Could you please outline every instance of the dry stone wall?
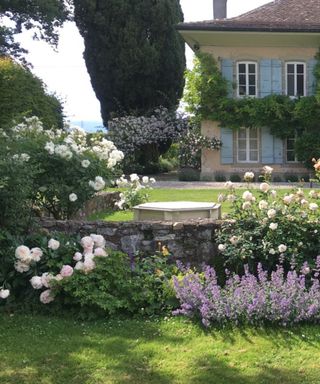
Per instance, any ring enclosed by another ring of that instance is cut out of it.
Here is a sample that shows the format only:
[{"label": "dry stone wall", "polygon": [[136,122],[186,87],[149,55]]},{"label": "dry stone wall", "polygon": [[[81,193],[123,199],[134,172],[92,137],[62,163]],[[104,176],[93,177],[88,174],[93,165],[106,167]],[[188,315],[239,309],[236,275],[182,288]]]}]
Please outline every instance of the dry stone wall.
[{"label": "dry stone wall", "polygon": [[49,219],[42,219],[41,226],[50,232],[58,231],[70,234],[79,234],[83,236],[93,233],[100,234],[104,236],[107,242],[107,247],[116,250],[121,250],[126,253],[139,251],[145,254],[152,254],[159,249],[159,246],[166,245],[174,259],[178,259],[185,263],[189,262],[193,265],[199,265],[204,262],[209,264],[217,253],[217,246],[214,241],[215,230],[221,225],[220,221],[210,219],[196,220],[185,222],[120,222],[88,221],[78,220],[60,221]]}]

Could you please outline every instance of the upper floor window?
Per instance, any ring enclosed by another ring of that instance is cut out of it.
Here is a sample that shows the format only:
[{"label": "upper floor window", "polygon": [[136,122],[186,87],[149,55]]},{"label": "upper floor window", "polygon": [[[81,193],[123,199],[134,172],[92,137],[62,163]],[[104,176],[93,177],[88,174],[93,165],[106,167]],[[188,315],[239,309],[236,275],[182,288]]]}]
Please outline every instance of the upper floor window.
[{"label": "upper floor window", "polygon": [[238,90],[238,96],[242,97],[245,96],[251,96],[255,97],[257,94],[257,64],[254,62],[238,62],[237,65]]},{"label": "upper floor window", "polygon": [[259,136],[258,132],[259,132],[257,128],[240,128],[237,133],[237,156],[238,162],[245,163],[251,163],[259,161]]},{"label": "upper floor window", "polygon": [[291,97],[297,97],[306,95],[306,68],[305,63],[297,62],[287,62],[286,65],[286,94]]}]

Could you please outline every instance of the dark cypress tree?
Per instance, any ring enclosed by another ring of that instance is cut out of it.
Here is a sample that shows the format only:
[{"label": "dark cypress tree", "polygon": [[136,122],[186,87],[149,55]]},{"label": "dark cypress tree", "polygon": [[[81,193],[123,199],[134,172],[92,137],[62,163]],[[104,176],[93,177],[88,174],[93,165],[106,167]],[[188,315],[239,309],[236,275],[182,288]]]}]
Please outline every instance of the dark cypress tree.
[{"label": "dark cypress tree", "polygon": [[106,124],[112,114],[118,115],[124,113],[148,114],[156,107],[161,105],[171,109],[176,108],[183,91],[184,81],[183,77],[185,68],[184,42],[175,29],[175,25],[184,19],[179,0],[74,0],[75,14],[76,23],[85,42],[85,49],[84,56],[93,87],[100,102],[103,120]]}]

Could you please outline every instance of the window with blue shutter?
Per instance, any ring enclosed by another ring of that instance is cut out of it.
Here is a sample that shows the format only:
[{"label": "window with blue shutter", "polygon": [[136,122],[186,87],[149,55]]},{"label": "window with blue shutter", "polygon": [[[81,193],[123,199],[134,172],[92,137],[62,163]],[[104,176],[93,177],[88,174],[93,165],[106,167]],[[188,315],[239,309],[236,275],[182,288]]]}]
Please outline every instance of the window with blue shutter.
[{"label": "window with blue shutter", "polygon": [[222,59],[221,64],[221,71],[222,75],[228,82],[228,96],[231,97],[233,96],[233,88],[234,76],[233,61],[229,59]]},{"label": "window with blue shutter", "polygon": [[233,157],[233,130],[229,128],[222,128],[220,129],[222,145],[220,152],[221,158],[221,164],[231,164],[234,162]]},{"label": "window with blue shutter", "polygon": [[317,62],[317,60],[316,59],[312,59],[308,61],[307,66],[307,95],[310,96],[314,95],[315,93],[316,83],[316,79],[314,75],[314,69]]}]

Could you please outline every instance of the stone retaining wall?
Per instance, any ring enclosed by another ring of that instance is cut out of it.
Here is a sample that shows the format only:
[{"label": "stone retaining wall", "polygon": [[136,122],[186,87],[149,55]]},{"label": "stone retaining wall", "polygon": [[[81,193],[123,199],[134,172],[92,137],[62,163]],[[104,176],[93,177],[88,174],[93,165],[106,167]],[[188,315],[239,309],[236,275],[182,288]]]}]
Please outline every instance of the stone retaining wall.
[{"label": "stone retaining wall", "polygon": [[119,198],[120,192],[100,192],[95,194],[90,200],[85,203],[83,208],[76,214],[75,219],[85,219],[91,215],[101,212],[109,210],[115,210],[115,203]]},{"label": "stone retaining wall", "polygon": [[217,247],[214,241],[214,235],[217,228],[221,225],[221,221],[214,220],[210,219],[196,220],[185,222],[118,222],[92,221],[78,221],[74,220],[64,221],[60,221],[49,219],[41,219],[41,226],[45,229],[51,232],[56,231],[72,234],[79,234],[83,236],[93,233],[100,234],[104,236],[107,242],[107,247],[117,250],[121,250],[127,253],[132,252],[140,251],[147,254],[152,254],[159,249],[159,243],[167,246],[174,259],[178,259],[184,262],[189,262],[194,265],[199,265],[204,262],[209,263],[217,253]]}]

